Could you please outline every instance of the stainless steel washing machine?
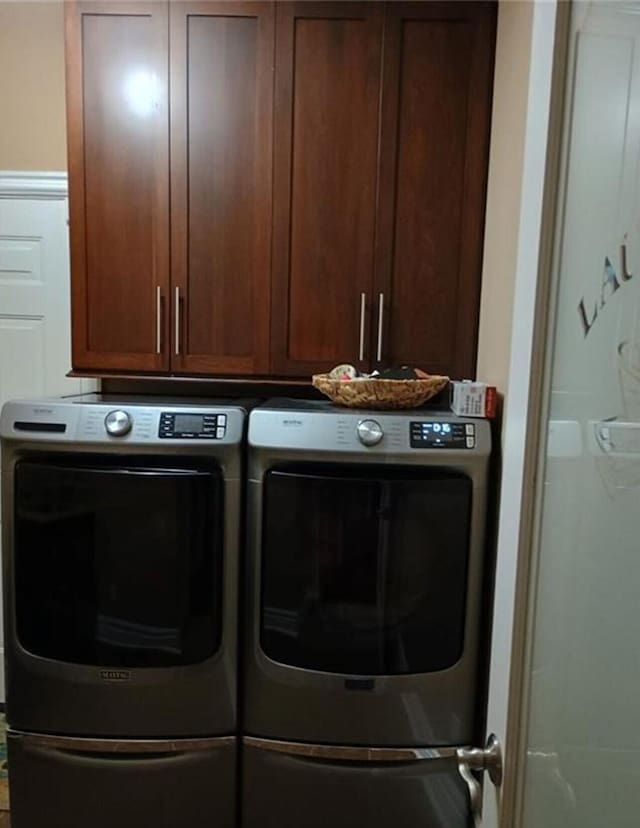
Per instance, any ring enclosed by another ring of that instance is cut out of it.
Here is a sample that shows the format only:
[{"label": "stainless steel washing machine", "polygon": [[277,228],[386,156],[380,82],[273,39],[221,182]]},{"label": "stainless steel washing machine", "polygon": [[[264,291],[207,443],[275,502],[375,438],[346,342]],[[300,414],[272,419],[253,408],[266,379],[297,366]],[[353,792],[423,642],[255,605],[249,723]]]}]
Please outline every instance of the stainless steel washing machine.
[{"label": "stainless steel washing machine", "polygon": [[455,748],[472,742],[477,724],[482,590],[488,474],[491,442],[489,422],[422,410],[398,413],[351,411],[328,404],[279,400],[254,409],[249,421],[247,580],[244,710],[244,826],[284,825],[288,813],[296,815],[296,824],[347,826],[363,820],[376,826],[462,828],[468,820],[466,789],[456,770]]},{"label": "stainless steel washing machine", "polygon": [[0,422],[2,445],[4,592],[12,821],[15,828],[132,826],[152,825],[234,826],[236,761],[237,592],[243,439],[246,414],[242,406],[197,400],[124,399],[92,395],[74,398],[12,402],[4,405]]}]

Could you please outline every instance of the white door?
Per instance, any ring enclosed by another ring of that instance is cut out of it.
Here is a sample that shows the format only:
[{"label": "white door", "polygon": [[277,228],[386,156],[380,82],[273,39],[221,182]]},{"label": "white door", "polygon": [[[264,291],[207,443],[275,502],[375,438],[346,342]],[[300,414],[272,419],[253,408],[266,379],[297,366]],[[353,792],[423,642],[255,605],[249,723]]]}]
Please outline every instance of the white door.
[{"label": "white door", "polygon": [[[61,174],[32,174],[0,173],[0,406],[9,399],[79,393],[93,389],[93,381],[66,378],[66,374],[70,369],[70,316],[67,189],[66,176]],[[4,701],[4,678],[0,660],[0,701]]]},{"label": "white door", "polygon": [[[495,732],[504,744],[504,778],[499,790],[485,782],[483,825],[493,828],[636,828],[640,823],[640,3],[580,2],[570,6],[540,3],[535,6],[510,383],[504,434],[504,462],[487,732]],[[559,34],[555,68],[552,73],[554,34]]]}]

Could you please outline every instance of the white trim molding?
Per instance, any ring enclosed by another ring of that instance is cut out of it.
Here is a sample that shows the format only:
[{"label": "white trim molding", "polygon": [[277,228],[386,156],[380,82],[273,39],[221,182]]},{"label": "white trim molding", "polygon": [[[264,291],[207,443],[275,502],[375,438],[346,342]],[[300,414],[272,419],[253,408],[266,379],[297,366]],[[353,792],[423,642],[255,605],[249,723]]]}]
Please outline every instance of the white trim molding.
[{"label": "white trim molding", "polygon": [[68,178],[66,172],[16,171],[0,171],[0,199],[52,199],[56,200],[68,198]]}]

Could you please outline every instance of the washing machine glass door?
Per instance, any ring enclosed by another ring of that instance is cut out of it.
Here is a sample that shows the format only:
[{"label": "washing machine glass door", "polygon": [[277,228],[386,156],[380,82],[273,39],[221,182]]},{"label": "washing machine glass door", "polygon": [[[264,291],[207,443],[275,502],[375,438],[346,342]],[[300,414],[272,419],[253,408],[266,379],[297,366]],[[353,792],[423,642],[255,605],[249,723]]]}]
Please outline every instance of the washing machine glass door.
[{"label": "washing machine glass door", "polygon": [[221,596],[223,493],[221,474],[217,467],[202,468],[181,460],[156,463],[140,457],[110,463],[106,458],[70,458],[54,461],[24,459],[16,465],[15,482],[14,540],[12,566],[17,640],[30,653],[50,659],[77,664],[98,664],[104,667],[162,667],[191,664],[205,660],[217,650],[221,634]]},{"label": "washing machine glass door", "polygon": [[334,673],[370,675],[396,675],[444,670],[459,661],[464,642],[472,484],[468,477],[443,470],[387,469],[378,467],[274,469],[266,475],[262,554],[261,648],[268,657],[283,664]]}]

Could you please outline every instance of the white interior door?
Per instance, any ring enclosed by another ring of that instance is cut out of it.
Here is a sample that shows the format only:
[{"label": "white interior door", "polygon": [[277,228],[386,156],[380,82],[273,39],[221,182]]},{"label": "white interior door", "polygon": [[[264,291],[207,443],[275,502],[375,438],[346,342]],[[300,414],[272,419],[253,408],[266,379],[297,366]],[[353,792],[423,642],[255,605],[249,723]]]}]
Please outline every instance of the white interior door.
[{"label": "white interior door", "polygon": [[[93,389],[93,381],[66,378],[71,366],[70,351],[70,309],[67,187],[66,174],[38,174],[0,173],[0,406],[9,399],[79,393]],[[0,701],[4,700],[4,678],[0,659]]]},{"label": "white interior door", "polygon": [[[529,115],[537,114],[543,155],[550,135],[552,157],[555,131],[549,128],[553,29],[567,27],[565,71],[555,72],[564,92],[559,163],[547,181],[543,200],[544,157],[523,201],[510,388],[505,425],[504,466],[488,725],[505,743],[505,778],[501,791],[485,784],[484,825],[514,828],[633,828],[640,823],[640,647],[638,640],[640,596],[640,72],[640,3],[573,3],[569,16],[541,3],[535,11]],[[527,154],[533,170],[536,151]]]}]

